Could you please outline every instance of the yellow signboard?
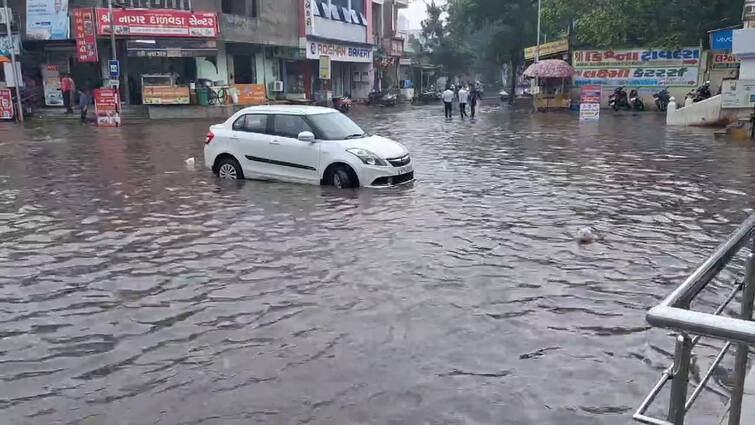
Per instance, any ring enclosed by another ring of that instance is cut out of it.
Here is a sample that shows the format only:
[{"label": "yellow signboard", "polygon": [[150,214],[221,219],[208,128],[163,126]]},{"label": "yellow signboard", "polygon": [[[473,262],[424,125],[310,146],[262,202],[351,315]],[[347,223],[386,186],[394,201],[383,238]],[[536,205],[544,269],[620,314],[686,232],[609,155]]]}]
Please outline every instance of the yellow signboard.
[{"label": "yellow signboard", "polygon": [[325,80],[331,79],[331,60],[330,56],[321,55],[319,58],[319,78]]},{"label": "yellow signboard", "polygon": [[[560,53],[568,52],[569,48],[569,43],[568,39],[559,40],[542,44],[539,47],[540,57],[549,56]],[[537,46],[533,46],[525,49],[524,54],[526,60],[531,60],[535,58],[536,54]]]}]

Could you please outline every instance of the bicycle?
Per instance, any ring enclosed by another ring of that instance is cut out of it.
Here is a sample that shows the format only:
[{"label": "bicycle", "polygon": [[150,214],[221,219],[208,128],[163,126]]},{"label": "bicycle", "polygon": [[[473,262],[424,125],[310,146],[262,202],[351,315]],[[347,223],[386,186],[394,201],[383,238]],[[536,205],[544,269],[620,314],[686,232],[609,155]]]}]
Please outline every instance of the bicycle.
[{"label": "bicycle", "polygon": [[209,88],[208,99],[210,105],[217,105],[221,106],[226,104],[227,95],[226,88],[219,88],[216,90],[212,88]]}]

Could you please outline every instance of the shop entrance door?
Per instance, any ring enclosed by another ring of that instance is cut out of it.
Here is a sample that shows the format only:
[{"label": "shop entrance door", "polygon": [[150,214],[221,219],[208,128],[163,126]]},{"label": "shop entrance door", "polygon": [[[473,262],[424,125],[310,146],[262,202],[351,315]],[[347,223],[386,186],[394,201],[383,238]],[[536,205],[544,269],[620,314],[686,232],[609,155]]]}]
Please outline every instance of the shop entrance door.
[{"label": "shop entrance door", "polygon": [[254,55],[233,55],[234,81],[239,84],[256,84],[256,78],[254,64]]}]

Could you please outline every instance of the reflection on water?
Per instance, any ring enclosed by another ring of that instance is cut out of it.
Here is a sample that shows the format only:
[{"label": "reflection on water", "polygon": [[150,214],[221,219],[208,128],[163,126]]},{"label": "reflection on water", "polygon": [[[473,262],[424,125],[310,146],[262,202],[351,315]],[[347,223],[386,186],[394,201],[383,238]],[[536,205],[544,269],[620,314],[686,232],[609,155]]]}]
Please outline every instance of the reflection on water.
[{"label": "reflection on water", "polygon": [[[414,153],[417,182],[412,186],[381,191],[338,191],[327,188],[262,182],[221,183],[204,170],[186,168],[184,158],[199,157],[208,122],[152,122],[116,130],[57,123],[31,124],[24,129],[0,123],[0,417],[11,424],[247,424],[251,423],[376,424],[623,424],[669,361],[672,340],[666,331],[648,329],[643,315],[687,275],[752,209],[755,190],[755,149],[754,144],[714,140],[709,130],[666,128],[660,115],[606,114],[599,124],[579,124],[572,114],[531,115],[487,106],[477,122],[445,122],[438,108],[356,109],[352,117],[374,132],[400,140]],[[699,402],[700,423],[710,422],[722,409],[724,398],[709,392]],[[605,239],[593,245],[577,245],[573,231],[589,224]],[[723,289],[705,294],[710,303],[722,296]],[[703,363],[710,349],[702,346],[697,352]],[[724,392],[725,370],[716,389]]]}]

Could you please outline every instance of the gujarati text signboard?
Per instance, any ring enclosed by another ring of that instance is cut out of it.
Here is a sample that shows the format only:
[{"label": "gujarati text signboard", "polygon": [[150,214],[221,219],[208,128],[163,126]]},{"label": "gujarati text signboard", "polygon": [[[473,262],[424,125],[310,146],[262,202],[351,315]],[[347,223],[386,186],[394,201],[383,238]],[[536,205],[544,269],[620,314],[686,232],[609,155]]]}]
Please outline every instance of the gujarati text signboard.
[{"label": "gujarati text signboard", "polygon": [[94,95],[97,125],[101,127],[120,127],[121,123],[119,103],[119,96],[117,90],[112,88],[101,88],[95,90]]},{"label": "gujarati text signboard", "polygon": [[[214,12],[197,12],[163,9],[159,10],[147,9],[113,9],[113,17],[115,24],[115,35],[120,36],[148,36],[216,38],[220,33],[217,16]],[[110,35],[111,28],[108,9],[98,7],[96,11],[98,26],[98,36]]]},{"label": "gujarati text signboard", "polygon": [[[566,53],[569,49],[569,43],[568,39],[564,39],[555,41],[542,44],[539,47],[539,54],[540,58],[546,57],[554,55],[561,53]],[[533,60],[536,56],[537,46],[530,46],[532,47],[527,47],[524,51],[525,60]]]},{"label": "gujarati text signboard", "polygon": [[699,47],[674,50],[654,49],[600,50],[586,50],[574,52],[573,64],[575,69],[574,83],[578,86],[591,85],[616,86],[648,86],[657,87],[680,86],[697,86],[701,54]]},{"label": "gujarati text signboard", "polygon": [[79,63],[92,62],[99,62],[95,30],[94,11],[92,8],[82,8],[73,10],[73,25],[75,34],[76,42],[77,58]]},{"label": "gujarati text signboard", "polygon": [[594,120],[598,120],[600,113],[600,103],[602,90],[601,86],[584,86],[581,88],[580,117],[579,115],[581,121]]}]

